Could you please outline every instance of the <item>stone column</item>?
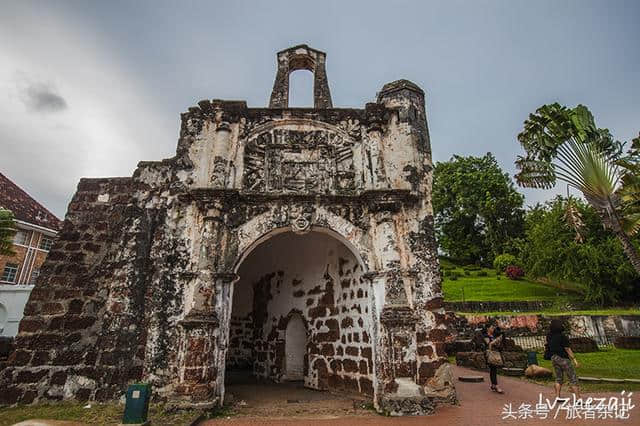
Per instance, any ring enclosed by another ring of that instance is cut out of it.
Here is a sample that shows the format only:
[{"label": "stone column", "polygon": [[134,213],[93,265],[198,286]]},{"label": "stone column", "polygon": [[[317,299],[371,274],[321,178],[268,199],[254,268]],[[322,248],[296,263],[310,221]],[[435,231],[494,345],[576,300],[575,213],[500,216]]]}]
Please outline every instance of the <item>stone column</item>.
[{"label": "stone column", "polygon": [[315,51],[315,65],[313,70],[314,74],[314,108],[321,109],[332,108],[332,101],[327,77],[325,64],[326,56],[324,53]]},{"label": "stone column", "polygon": [[195,276],[191,298],[185,317],[178,323],[181,330],[181,344],[179,348],[178,384],[176,392],[182,395],[193,403],[222,404],[224,397],[224,375],[230,311],[231,307],[231,285],[239,277],[234,273],[225,271],[223,266],[218,264],[225,251],[219,247],[225,233],[224,226],[219,219],[221,214],[219,209],[207,207],[206,202],[202,207],[206,213],[201,234],[201,241],[197,264],[198,271]]},{"label": "stone column", "polygon": [[224,375],[231,304],[231,284],[238,279],[235,273],[213,273],[205,270],[200,273],[198,277],[199,284],[197,297],[201,298],[192,310],[178,323],[181,328],[181,335],[179,375],[179,383],[176,392],[190,398],[193,403],[201,402],[222,405],[224,398]]},{"label": "stone column", "polygon": [[365,149],[366,155],[365,161],[366,167],[369,172],[365,188],[374,189],[384,189],[388,188],[381,147],[382,147],[382,125],[378,122],[374,122],[368,125]]},{"label": "stone column", "polygon": [[222,112],[216,113],[216,126],[214,142],[210,162],[211,162],[210,183],[213,188],[218,189],[223,189],[227,187],[228,183],[230,156],[232,141],[231,132],[231,125],[226,121],[222,121]]},{"label": "stone column", "polygon": [[394,415],[425,414],[432,412],[434,408],[431,400],[425,396],[423,389],[417,383],[417,351],[416,324],[419,319],[413,307],[413,289],[415,285],[416,273],[406,267],[406,260],[401,257],[401,241],[395,226],[394,217],[400,209],[398,201],[378,199],[373,202],[375,223],[374,231],[374,247],[381,270],[367,274],[367,278],[371,280],[373,287],[379,291],[384,291],[384,301],[379,317],[379,323],[375,343],[376,389],[375,403],[378,410]]}]

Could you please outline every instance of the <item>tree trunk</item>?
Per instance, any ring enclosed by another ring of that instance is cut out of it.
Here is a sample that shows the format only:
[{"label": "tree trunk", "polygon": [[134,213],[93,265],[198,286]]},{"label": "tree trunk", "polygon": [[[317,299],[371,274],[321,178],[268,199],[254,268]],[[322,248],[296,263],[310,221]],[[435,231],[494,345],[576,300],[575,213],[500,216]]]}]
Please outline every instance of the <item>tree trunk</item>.
[{"label": "tree trunk", "polygon": [[622,244],[623,250],[638,275],[640,275],[640,256],[637,251],[635,247],[632,243],[630,239],[624,231],[618,226],[614,231],[616,235]]},{"label": "tree trunk", "polygon": [[624,252],[630,262],[638,275],[640,275],[640,256],[638,252],[628,236],[623,230],[620,219],[612,201],[609,199],[610,213],[608,219],[606,211],[601,212],[601,215],[605,224],[609,222],[610,227],[621,243]]},{"label": "tree trunk", "polygon": [[640,256],[638,252],[628,236],[624,231],[622,227],[621,222],[616,209],[616,203],[610,198],[608,198],[602,202],[598,202],[583,192],[587,201],[594,207],[599,214],[604,225],[612,230],[621,243],[624,252],[637,274],[640,275]]}]

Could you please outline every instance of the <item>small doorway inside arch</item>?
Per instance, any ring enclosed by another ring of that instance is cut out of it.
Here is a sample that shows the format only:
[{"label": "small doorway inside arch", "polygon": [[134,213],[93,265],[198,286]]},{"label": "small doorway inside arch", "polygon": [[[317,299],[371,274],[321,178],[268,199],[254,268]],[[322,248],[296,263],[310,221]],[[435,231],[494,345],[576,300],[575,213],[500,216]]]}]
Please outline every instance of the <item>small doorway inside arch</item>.
[{"label": "small doorway inside arch", "polygon": [[293,314],[290,318],[288,322],[285,334],[285,362],[286,380],[291,381],[302,381],[304,378],[304,359],[307,342],[307,332],[303,320],[299,314]]}]

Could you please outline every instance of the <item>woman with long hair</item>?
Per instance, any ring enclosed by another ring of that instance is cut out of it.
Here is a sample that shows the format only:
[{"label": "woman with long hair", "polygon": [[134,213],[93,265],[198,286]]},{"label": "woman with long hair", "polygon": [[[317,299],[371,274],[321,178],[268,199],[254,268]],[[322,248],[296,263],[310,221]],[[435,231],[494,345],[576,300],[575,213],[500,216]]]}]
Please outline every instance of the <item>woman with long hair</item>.
[{"label": "woman with long hair", "polygon": [[570,390],[579,398],[579,389],[577,376],[574,367],[571,363],[572,360],[576,369],[580,366],[570,346],[570,341],[564,333],[564,326],[561,320],[555,319],[550,322],[550,329],[546,339],[547,343],[545,353],[545,358],[550,358],[555,371],[556,378],[555,389],[557,398],[561,398],[561,389],[564,382],[564,375],[567,375]]},{"label": "woman with long hair", "polygon": [[[485,352],[489,369],[491,386],[490,389],[494,392],[501,394],[505,392],[498,386],[497,375],[497,371],[500,366],[501,368],[502,359],[499,351],[502,349],[503,335],[499,327],[493,323],[486,323],[481,330],[483,345]],[[495,357],[489,354],[490,352],[494,352]]]}]

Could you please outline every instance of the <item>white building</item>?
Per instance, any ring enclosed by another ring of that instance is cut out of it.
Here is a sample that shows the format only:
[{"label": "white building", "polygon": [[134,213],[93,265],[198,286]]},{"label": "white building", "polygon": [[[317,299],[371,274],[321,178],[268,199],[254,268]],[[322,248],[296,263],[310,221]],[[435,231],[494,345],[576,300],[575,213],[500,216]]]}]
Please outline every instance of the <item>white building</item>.
[{"label": "white building", "polygon": [[0,336],[15,336],[18,331],[19,323],[22,318],[25,305],[33,288],[45,259],[61,226],[61,221],[23,190],[0,172],[0,207],[12,211],[16,219],[17,232],[14,237],[13,255],[5,256],[0,255]]}]

